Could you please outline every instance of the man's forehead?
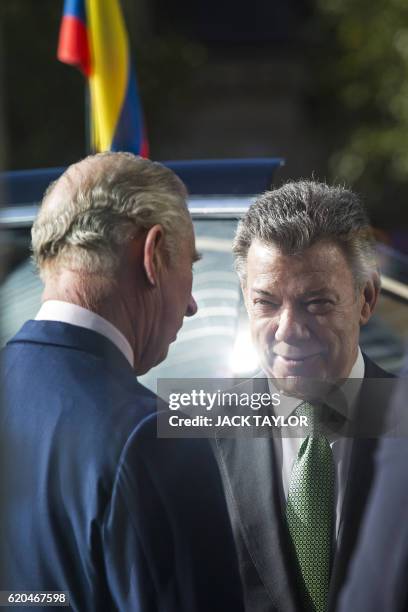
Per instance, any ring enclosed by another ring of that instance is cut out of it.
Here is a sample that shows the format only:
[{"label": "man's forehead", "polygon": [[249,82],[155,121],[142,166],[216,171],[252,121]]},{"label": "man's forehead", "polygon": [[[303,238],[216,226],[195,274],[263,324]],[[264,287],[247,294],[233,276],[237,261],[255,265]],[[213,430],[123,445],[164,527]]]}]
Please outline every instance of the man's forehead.
[{"label": "man's forehead", "polygon": [[340,246],[333,242],[324,240],[320,241],[301,251],[293,254],[286,252],[274,243],[266,243],[256,240],[251,243],[248,253],[247,261],[248,265],[271,270],[282,267],[295,270],[303,268],[306,270],[322,266],[326,268],[331,267],[340,267],[344,265],[348,265],[344,254]]},{"label": "man's forehead", "polygon": [[180,250],[182,253],[183,257],[190,258],[192,263],[193,263],[201,259],[201,256],[197,250],[196,245],[196,241],[193,223],[191,220],[191,225],[190,229],[184,239],[180,245]]},{"label": "man's forehead", "polygon": [[248,254],[247,267],[247,276],[250,277],[252,286],[261,288],[266,285],[272,285],[276,283],[288,285],[296,283],[298,290],[307,291],[316,291],[321,288],[330,287],[338,281],[338,275],[351,274],[344,255],[339,246],[334,243],[325,242],[317,243],[300,253],[296,254],[285,254],[276,244],[266,244],[256,241],[251,244]]},{"label": "man's forehead", "polygon": [[194,233],[193,234],[193,238],[192,238],[190,250],[191,254],[192,263],[194,263],[202,259],[202,254],[197,250],[197,246]]}]

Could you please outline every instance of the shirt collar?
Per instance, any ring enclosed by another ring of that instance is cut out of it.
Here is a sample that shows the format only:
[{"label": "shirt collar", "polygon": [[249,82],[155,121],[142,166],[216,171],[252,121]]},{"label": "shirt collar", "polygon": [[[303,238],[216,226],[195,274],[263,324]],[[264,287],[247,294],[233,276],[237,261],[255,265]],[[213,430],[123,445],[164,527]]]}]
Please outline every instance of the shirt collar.
[{"label": "shirt collar", "polygon": [[[352,419],[354,415],[357,399],[365,373],[365,365],[363,355],[359,346],[357,357],[348,377],[341,386],[326,397],[325,403],[348,419]],[[285,395],[279,392],[273,384],[273,379],[268,379],[269,389],[271,393],[279,393],[280,397],[280,405],[274,408],[275,413],[286,418],[291,415],[294,411],[302,402],[297,398]]]},{"label": "shirt collar", "polygon": [[110,322],[96,313],[75,304],[58,300],[47,300],[42,305],[35,319],[40,320],[56,321],[82,327],[96,332],[106,337],[120,350],[132,367],[134,364],[134,354],[130,344],[124,335]]}]

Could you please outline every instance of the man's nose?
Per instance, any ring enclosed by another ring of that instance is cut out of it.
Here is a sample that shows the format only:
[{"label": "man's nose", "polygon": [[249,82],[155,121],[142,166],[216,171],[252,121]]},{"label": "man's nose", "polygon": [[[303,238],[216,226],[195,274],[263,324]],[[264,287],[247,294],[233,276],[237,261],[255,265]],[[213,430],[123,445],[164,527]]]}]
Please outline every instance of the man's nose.
[{"label": "man's nose", "polygon": [[196,314],[198,307],[193,295],[191,295],[188,303],[186,311],[185,316],[190,317]]},{"label": "man's nose", "polygon": [[303,318],[301,313],[296,312],[294,308],[288,308],[283,308],[280,314],[277,327],[275,333],[275,341],[282,342],[297,341],[301,341],[310,339],[310,334],[305,321]]}]

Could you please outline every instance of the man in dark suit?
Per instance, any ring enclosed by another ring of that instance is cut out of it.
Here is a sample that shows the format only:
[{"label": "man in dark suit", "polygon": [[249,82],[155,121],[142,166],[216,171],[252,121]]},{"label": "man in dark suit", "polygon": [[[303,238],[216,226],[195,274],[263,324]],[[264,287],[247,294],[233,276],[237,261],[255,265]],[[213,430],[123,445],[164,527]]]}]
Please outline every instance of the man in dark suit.
[{"label": "man in dark suit", "polygon": [[2,449],[1,591],[65,591],[72,609],[80,612],[109,610],[155,612],[179,612],[241,610],[241,597],[237,563],[218,469],[206,441],[157,440],[155,419],[156,397],[135,378],[163,360],[185,317],[193,315],[197,309],[192,293],[192,264],[197,256],[184,185],[168,168],[126,153],[107,153],[89,157],[70,167],[46,193],[32,231],[33,254],[45,285],[43,304],[35,320],[28,321],[2,352]]},{"label": "man in dark suit", "polygon": [[[223,478],[231,521],[238,551],[245,598],[245,610],[252,612],[297,612],[301,610],[325,611],[334,607],[358,536],[373,476],[373,459],[376,443],[369,428],[380,430],[387,397],[383,400],[369,381],[390,376],[361,353],[359,346],[359,330],[371,317],[379,292],[379,275],[376,267],[374,244],[367,217],[356,195],[344,189],[306,181],[287,184],[258,198],[240,222],[234,244],[234,251],[253,339],[257,347],[265,380],[258,383],[257,390],[279,391],[282,401],[273,411],[283,417],[304,415],[311,424],[327,419],[332,425],[324,435],[310,434],[292,436],[283,428],[280,436],[269,438],[217,438],[214,447]],[[376,422],[372,423],[373,396],[379,406]]]},{"label": "man in dark suit", "polygon": [[340,598],[339,611],[344,612],[355,609],[361,612],[370,612],[374,610],[383,610],[389,612],[405,612],[408,608],[408,588],[407,584],[408,566],[408,523],[407,519],[408,497],[408,426],[407,403],[408,381],[406,369],[400,379],[392,404],[392,420],[396,426],[390,436],[382,441],[376,459],[376,475],[365,521],[344,589]]}]

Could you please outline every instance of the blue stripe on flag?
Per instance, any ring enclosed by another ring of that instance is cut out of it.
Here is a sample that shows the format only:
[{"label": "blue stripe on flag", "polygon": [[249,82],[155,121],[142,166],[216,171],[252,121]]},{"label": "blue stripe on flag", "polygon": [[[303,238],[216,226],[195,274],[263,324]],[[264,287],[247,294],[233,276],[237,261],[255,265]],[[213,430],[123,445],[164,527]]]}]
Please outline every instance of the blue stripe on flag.
[{"label": "blue stripe on flag", "polygon": [[111,147],[111,151],[129,151],[139,155],[141,152],[143,133],[143,119],[138,89],[135,74],[131,71],[129,75],[127,91],[116,128]]},{"label": "blue stripe on flag", "polygon": [[63,16],[68,16],[68,15],[76,17],[86,23],[86,17],[85,4],[84,0],[65,0],[64,3]]}]

